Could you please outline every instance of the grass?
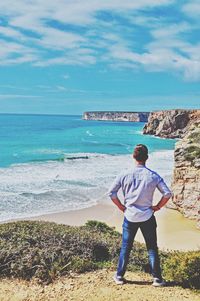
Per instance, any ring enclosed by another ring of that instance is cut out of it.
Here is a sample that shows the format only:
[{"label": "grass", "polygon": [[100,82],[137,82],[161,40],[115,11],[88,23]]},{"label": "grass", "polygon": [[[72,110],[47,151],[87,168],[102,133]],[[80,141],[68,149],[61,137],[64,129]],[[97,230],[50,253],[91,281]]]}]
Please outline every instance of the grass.
[{"label": "grass", "polygon": [[[14,277],[28,280],[35,278],[42,283],[49,283],[60,276],[69,274],[73,272],[81,273],[106,267],[116,268],[121,245],[121,234],[117,232],[112,228],[103,223],[95,221],[88,221],[85,226],[75,227],[46,222],[26,221],[0,224],[0,277]],[[179,252],[178,255],[170,252],[160,252],[161,261],[164,275],[171,281],[175,281],[182,285],[189,287],[200,288],[200,251],[191,254],[188,252]],[[144,271],[149,272],[148,258],[145,246],[143,244],[135,242],[130,257],[128,269],[132,271]],[[174,272],[175,268],[182,276],[178,278]]]}]

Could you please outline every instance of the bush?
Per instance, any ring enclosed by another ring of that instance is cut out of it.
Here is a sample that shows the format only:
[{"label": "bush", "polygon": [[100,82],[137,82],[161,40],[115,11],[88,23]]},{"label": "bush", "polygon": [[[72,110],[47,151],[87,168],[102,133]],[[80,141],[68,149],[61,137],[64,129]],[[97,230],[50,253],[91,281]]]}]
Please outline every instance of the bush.
[{"label": "bush", "polygon": [[185,151],[184,156],[186,160],[191,161],[193,161],[195,159],[199,159],[200,157],[200,147],[193,145],[190,146],[185,149]]},{"label": "bush", "polygon": [[192,143],[200,143],[200,130],[196,131],[195,131],[190,134],[188,138],[189,138]]},{"label": "bush", "polygon": [[114,228],[109,227],[106,223],[97,221],[95,220],[90,220],[86,222],[85,227],[88,229],[93,231],[94,230],[98,231],[102,233],[109,234],[113,236],[115,235],[118,236],[119,234],[120,233],[116,232]]},{"label": "bush", "polygon": [[[72,272],[80,273],[106,267],[116,267],[119,256],[121,245],[121,234],[117,232],[112,228],[101,222],[91,221],[87,222],[85,226],[79,227],[75,227],[46,222],[24,221],[0,225],[0,277],[14,277],[26,279],[37,278],[42,282],[49,283],[59,276],[68,274]],[[196,252],[161,252],[160,253],[161,263],[165,279],[175,282],[184,286],[200,288],[200,251]],[[149,272],[148,259],[145,245],[134,242],[133,249],[130,255],[128,269],[132,271],[141,270]]]},{"label": "bush", "polygon": [[200,251],[194,251],[192,252],[174,252],[170,254],[164,263],[163,268],[164,275],[166,279],[167,280],[172,281],[178,284],[180,284],[184,287],[188,287],[200,289]]},{"label": "bush", "polygon": [[[39,222],[23,221],[19,222],[9,223],[0,225],[0,276],[24,278],[28,280],[35,277],[45,282],[50,282],[57,277],[71,272],[82,272],[116,264],[119,255],[121,244],[121,235],[112,228],[103,223],[93,221],[89,221],[86,226],[78,227],[74,227],[46,222]],[[141,244],[136,243],[136,249],[139,245],[141,249]]]}]

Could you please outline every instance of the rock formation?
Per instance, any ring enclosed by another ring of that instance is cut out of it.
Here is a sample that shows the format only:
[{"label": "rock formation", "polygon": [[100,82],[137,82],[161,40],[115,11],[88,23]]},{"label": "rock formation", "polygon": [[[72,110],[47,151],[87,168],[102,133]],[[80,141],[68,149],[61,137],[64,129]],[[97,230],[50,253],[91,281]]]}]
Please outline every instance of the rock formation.
[{"label": "rock formation", "polygon": [[149,112],[126,112],[108,111],[94,111],[92,112],[84,112],[83,117],[83,119],[88,120],[93,120],[112,121],[120,121],[139,122],[148,122]]},{"label": "rock formation", "polygon": [[186,134],[191,123],[195,117],[196,112],[198,112],[198,110],[186,110],[178,109],[176,110],[167,110],[151,112],[149,116],[148,122],[145,126],[144,125],[143,134],[148,134],[157,136],[165,138],[182,138]]},{"label": "rock formation", "polygon": [[173,202],[178,210],[182,212],[185,216],[190,218],[197,219],[197,225],[200,229],[200,117],[199,121],[190,126],[187,133],[185,137],[176,143],[175,151],[174,155],[175,159],[175,163],[173,179],[172,186],[173,194],[174,192]]},{"label": "rock formation", "polygon": [[182,138],[176,143],[175,147],[174,158],[175,162],[172,186],[172,190],[174,194],[172,201],[173,203],[173,207],[180,211],[186,217],[197,220],[197,225],[200,229],[200,110],[171,110],[167,111],[151,112],[148,122],[144,128],[144,134],[151,134],[162,137],[169,138]]}]

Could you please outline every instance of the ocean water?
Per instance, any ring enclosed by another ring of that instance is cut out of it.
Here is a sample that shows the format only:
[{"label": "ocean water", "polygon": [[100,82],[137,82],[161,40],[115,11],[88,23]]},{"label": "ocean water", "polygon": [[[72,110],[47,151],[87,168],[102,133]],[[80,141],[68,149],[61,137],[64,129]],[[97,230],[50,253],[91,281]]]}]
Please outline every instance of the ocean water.
[{"label": "ocean water", "polygon": [[0,119],[0,194],[1,198],[0,207],[0,221],[33,216],[49,213],[80,209],[88,207],[102,201],[109,201],[106,195],[106,191],[116,175],[123,170],[129,169],[134,164],[131,155],[134,146],[139,143],[147,144],[150,152],[150,157],[147,165],[158,172],[169,184],[173,166],[173,151],[176,140],[168,139],[162,139],[151,136],[142,135],[142,130],[144,123],[92,121],[81,120],[81,116],[26,115],[13,115],[1,114]]}]

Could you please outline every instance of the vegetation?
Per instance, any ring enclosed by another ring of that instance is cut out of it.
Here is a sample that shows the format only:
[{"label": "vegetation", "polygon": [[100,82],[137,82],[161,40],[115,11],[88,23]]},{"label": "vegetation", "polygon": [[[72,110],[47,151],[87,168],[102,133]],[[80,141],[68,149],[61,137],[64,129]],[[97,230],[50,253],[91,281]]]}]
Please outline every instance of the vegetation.
[{"label": "vegetation", "polygon": [[190,134],[188,138],[189,138],[189,140],[193,143],[200,143],[200,130],[198,131],[194,131]]},{"label": "vegetation", "polygon": [[185,150],[184,156],[186,160],[191,161],[191,162],[196,159],[200,159],[200,147],[199,147],[195,145],[190,145],[192,146],[187,147]]},{"label": "vegetation", "polygon": [[176,280],[177,283],[180,283],[185,287],[200,288],[200,251],[195,251],[191,252],[175,252],[171,253],[164,263],[164,267],[165,275],[167,279],[172,281]]},{"label": "vegetation", "polygon": [[[121,235],[112,228],[101,222],[91,221],[87,222],[85,226],[79,227],[74,227],[46,222],[38,222],[25,221],[10,223],[0,225],[0,277],[16,277],[26,279],[36,278],[42,282],[49,283],[59,276],[68,274],[72,272],[80,273],[105,267],[117,268],[116,267],[121,245]],[[200,288],[200,251],[191,253],[172,253],[160,252],[163,269],[163,273],[167,280],[174,281],[185,286],[191,287]],[[148,260],[145,245],[135,242],[130,258],[128,270],[142,270],[149,271]]]}]

